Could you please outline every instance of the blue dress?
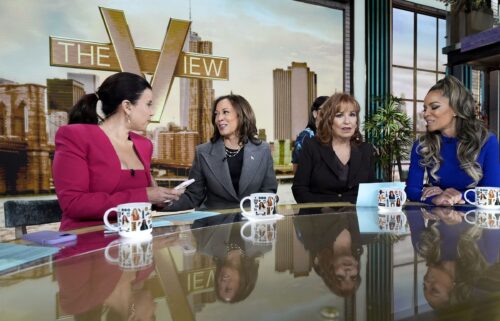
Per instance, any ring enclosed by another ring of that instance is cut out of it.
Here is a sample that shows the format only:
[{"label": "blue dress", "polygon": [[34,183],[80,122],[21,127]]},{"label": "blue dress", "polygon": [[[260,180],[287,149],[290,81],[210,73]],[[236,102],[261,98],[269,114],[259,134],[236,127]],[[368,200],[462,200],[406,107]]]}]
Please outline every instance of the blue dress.
[{"label": "blue dress", "polygon": [[[441,146],[440,155],[442,160],[441,165],[436,174],[440,179],[437,181],[429,175],[429,183],[433,186],[438,186],[442,189],[450,188],[454,188],[463,193],[469,188],[468,186],[473,182],[472,178],[460,167],[460,163],[456,155],[457,151],[458,142],[457,138],[453,138],[441,136]],[[476,186],[483,186],[500,187],[500,172],[499,149],[499,144],[495,135],[490,133],[488,139],[482,147],[477,159],[477,163],[481,166],[483,173],[483,177]],[[413,201],[420,201],[424,182],[424,175],[425,169],[419,163],[422,158],[417,152],[419,148],[419,144],[417,140],[413,146],[411,154],[410,167],[407,181],[406,191],[408,198]],[[426,203],[432,204],[432,198],[427,198]]]},{"label": "blue dress", "polygon": [[299,160],[299,156],[305,139],[314,137],[315,135],[314,131],[310,128],[306,127],[303,131],[299,133],[295,141],[294,145],[294,149],[292,154],[292,158],[291,162],[294,164],[298,164]]}]

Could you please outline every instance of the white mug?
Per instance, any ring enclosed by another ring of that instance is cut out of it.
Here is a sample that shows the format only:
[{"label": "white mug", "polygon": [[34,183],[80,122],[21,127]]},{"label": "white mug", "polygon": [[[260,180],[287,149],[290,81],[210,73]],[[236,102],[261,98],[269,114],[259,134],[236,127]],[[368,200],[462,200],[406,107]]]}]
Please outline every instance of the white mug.
[{"label": "white mug", "polygon": [[377,201],[379,212],[388,212],[401,211],[403,206],[407,199],[406,193],[403,188],[394,187],[392,188],[383,188],[378,190],[377,197]]},{"label": "white mug", "polygon": [[[113,208],[108,209],[105,213],[103,218],[104,222],[108,229],[119,232],[119,235],[123,237],[144,239],[152,237],[152,216],[151,203],[126,203]],[[109,223],[108,216],[113,211],[117,212],[117,224],[113,225]]]},{"label": "white mug", "polygon": [[[250,222],[252,221],[246,223],[241,227],[240,232],[242,238],[255,244],[259,244],[263,245],[272,243],[276,239],[277,226],[275,221],[271,222]],[[245,233],[249,226],[250,228],[250,235],[246,235]]]},{"label": "white mug", "polygon": [[[500,211],[496,210],[495,211],[487,210],[472,210],[467,212],[464,216],[465,221],[470,224],[476,225],[479,227],[487,229],[500,229]],[[472,213],[476,214],[473,220],[468,218],[468,215]]]},{"label": "white mug", "polygon": [[[153,262],[153,244],[152,240],[141,241],[137,241],[130,239],[124,240],[116,240],[110,243],[105,249],[105,257],[108,263],[119,265],[122,270],[140,270],[151,266]],[[111,249],[117,246],[118,254],[116,257],[111,254]]]},{"label": "white mug", "polygon": [[407,219],[406,215],[402,212],[395,212],[391,213],[378,213],[378,224],[380,231],[398,233],[402,233],[407,232]]},{"label": "white mug", "polygon": [[[470,204],[474,205],[479,208],[486,209],[500,209],[500,187],[476,187],[473,189],[469,189],[464,192],[464,199]],[[467,196],[469,192],[474,192],[475,196],[475,202],[470,201]]]},{"label": "white mug", "polygon": [[[243,214],[251,216],[263,216],[274,215],[278,200],[278,196],[273,193],[255,193],[243,198],[240,202],[240,208]],[[246,211],[243,206],[248,199],[250,201],[251,209],[250,211]]]}]

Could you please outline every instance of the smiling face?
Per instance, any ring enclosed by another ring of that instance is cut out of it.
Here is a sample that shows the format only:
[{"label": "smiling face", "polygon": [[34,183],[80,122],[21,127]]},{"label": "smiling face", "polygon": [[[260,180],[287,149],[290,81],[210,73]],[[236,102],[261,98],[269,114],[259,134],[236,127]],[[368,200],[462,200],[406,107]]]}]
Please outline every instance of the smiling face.
[{"label": "smiling face", "polygon": [[228,99],[223,99],[217,103],[214,113],[215,115],[215,124],[221,136],[225,138],[236,137],[238,136],[238,115],[235,109],[231,103]]},{"label": "smiling face", "polygon": [[342,103],[338,111],[334,116],[332,129],[333,131],[333,137],[339,139],[350,139],[354,134],[357,127],[357,113],[354,106],[350,104],[346,103]]},{"label": "smiling face", "polygon": [[443,95],[441,91],[437,90],[429,92],[426,96],[424,102],[424,110],[423,114],[427,127],[427,131],[431,132],[438,131],[442,134],[448,137],[456,137],[456,118],[454,110],[449,104],[449,99]]},{"label": "smiling face", "polygon": [[152,101],[153,93],[149,88],[144,90],[138,100],[133,104],[128,101],[129,107],[129,112],[128,114],[130,121],[131,130],[145,131],[149,123],[151,118],[154,114],[154,110]]}]

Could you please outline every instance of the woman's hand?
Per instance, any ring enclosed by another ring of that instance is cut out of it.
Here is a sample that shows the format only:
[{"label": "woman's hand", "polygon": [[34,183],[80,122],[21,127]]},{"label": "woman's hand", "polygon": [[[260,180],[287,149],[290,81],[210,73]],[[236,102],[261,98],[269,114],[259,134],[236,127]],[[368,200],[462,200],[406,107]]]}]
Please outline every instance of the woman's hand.
[{"label": "woman's hand", "polygon": [[422,193],[421,200],[423,201],[428,198],[434,196],[441,194],[443,191],[440,187],[436,186],[432,186],[428,187],[424,187],[422,191]]},{"label": "woman's hand", "polygon": [[161,187],[155,187],[148,187],[147,190],[147,194],[148,198],[151,203],[161,203],[167,201],[174,201],[178,200],[180,196],[184,193],[184,189],[173,189]]},{"label": "woman's hand", "polygon": [[435,197],[432,201],[435,205],[450,206],[452,206],[456,204],[463,204],[466,202],[462,199],[462,195],[461,192],[453,188],[446,188],[442,193]]}]

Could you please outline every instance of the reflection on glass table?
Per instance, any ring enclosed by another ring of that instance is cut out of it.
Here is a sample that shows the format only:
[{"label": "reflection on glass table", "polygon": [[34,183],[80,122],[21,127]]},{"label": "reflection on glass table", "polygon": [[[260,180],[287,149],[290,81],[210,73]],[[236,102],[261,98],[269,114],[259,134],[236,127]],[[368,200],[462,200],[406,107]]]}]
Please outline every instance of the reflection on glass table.
[{"label": "reflection on glass table", "polygon": [[500,231],[465,222],[464,214],[474,208],[435,208],[416,205],[406,206],[393,220],[405,230],[379,228],[380,218],[376,209],[360,209],[332,204],[328,206],[292,206],[280,207],[284,218],[273,222],[243,222],[239,213],[226,213],[197,220],[190,225],[171,226],[156,230],[154,239],[145,243],[128,243],[115,235],[108,235],[100,231],[78,235],[77,245],[62,250],[48,262],[41,262],[31,267],[0,276],[0,310],[4,320],[151,320],[324,320],[338,315],[338,320],[388,320],[447,319],[457,315],[496,315],[497,304],[492,304],[500,284],[500,271],[497,267]]}]

